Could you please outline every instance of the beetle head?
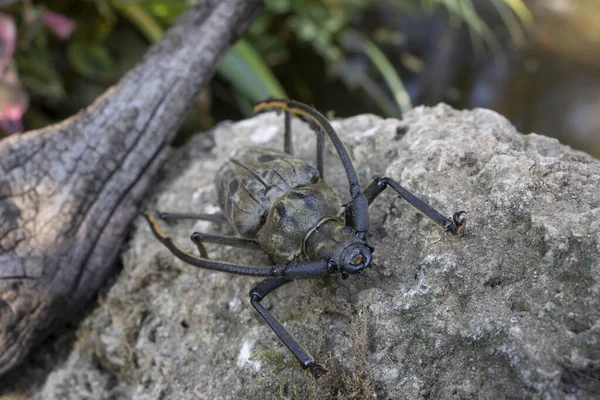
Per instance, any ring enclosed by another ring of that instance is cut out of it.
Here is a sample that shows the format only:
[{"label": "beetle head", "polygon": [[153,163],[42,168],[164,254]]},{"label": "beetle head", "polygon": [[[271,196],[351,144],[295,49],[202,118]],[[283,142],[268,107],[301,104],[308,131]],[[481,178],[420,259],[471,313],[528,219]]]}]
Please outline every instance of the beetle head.
[{"label": "beetle head", "polygon": [[371,258],[372,248],[363,242],[355,242],[345,247],[341,254],[340,259],[337,264],[344,280],[347,278],[349,274],[357,274],[369,266],[371,262]]}]

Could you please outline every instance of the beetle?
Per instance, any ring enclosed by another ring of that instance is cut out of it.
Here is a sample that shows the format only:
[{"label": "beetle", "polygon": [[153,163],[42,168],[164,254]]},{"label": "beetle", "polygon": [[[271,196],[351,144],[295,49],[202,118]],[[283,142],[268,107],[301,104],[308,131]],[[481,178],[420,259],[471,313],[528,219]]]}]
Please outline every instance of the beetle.
[{"label": "beetle", "polygon": [[[316,379],[328,371],[313,358],[261,303],[268,294],[293,280],[315,278],[339,272],[343,279],[361,272],[371,264],[373,249],[367,242],[369,227],[369,205],[388,187],[443,229],[460,236],[466,222],[465,211],[459,211],[447,218],[412,194],[391,178],[378,177],[363,191],[349,155],[338,135],[325,117],[312,107],[295,101],[279,99],[271,99],[255,104],[255,112],[274,110],[284,113],[284,151],[259,148],[238,149],[216,174],[215,180],[222,214],[183,214],[146,211],[144,215],[157,239],[177,257],[196,267],[235,274],[267,277],[249,291],[251,304],[303,367],[309,370]],[[190,218],[217,221],[227,220],[239,236],[225,236],[194,232],[190,238],[201,254],[197,256],[180,247],[160,228],[159,219]],[[210,242],[231,246],[261,249],[268,253],[275,266],[250,266],[208,259],[203,242]],[[343,205],[340,198],[323,180],[323,162],[324,134],[332,142],[343,165],[348,181],[351,200]],[[307,122],[317,134],[317,168],[294,157],[291,127],[292,113]]]}]

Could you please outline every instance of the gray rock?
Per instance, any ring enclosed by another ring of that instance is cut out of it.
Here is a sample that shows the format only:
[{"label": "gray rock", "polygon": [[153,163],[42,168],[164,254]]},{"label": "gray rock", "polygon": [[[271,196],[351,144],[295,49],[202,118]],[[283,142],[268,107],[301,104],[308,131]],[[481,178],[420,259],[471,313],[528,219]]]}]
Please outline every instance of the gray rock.
[{"label": "gray rock", "polygon": [[[258,280],[196,269],[174,258],[154,237],[140,217],[127,250],[123,254],[124,268],[113,288],[79,329],[77,344],[66,362],[52,372],[34,399],[135,398],[265,399],[270,398],[493,399],[502,398],[594,398],[600,394],[600,161],[537,134],[521,135],[501,116],[488,110],[458,111],[442,105],[432,108],[416,108],[401,121],[365,115],[333,122],[354,160],[364,187],[377,175],[388,175],[446,215],[462,209],[468,212],[467,230],[463,238],[446,234],[388,190],[372,204],[370,242],[375,248],[374,267],[362,275],[342,281],[338,275],[319,280],[299,281],[280,289],[263,301],[308,350],[330,370],[327,376],[317,382],[297,363],[248,303],[248,291]],[[255,144],[282,148],[283,117],[271,113],[237,123],[222,123],[213,131],[217,147],[204,153],[199,138],[175,156],[156,195],[156,209],[217,212],[213,175],[234,148]],[[187,221],[163,226],[184,248],[194,248],[188,237],[194,231],[232,233],[226,224]],[[209,245],[210,257],[257,265],[270,262],[262,253]],[[349,198],[342,166],[328,144],[325,178],[340,195]],[[302,159],[314,161],[314,135],[304,123],[293,120],[296,151]]]}]

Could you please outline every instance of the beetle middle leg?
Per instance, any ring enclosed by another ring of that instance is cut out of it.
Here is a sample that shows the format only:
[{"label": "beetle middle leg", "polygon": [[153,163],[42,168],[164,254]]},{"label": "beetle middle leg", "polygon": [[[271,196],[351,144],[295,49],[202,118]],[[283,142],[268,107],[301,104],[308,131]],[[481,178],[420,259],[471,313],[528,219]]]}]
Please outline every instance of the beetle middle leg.
[{"label": "beetle middle leg", "polygon": [[[378,195],[382,193],[387,187],[391,187],[394,191],[419,211],[425,215],[442,228],[456,235],[460,235],[466,223],[465,211],[459,211],[453,214],[451,218],[446,217],[432,207],[427,204],[414,195],[391,178],[383,178],[377,177],[363,192],[367,199],[367,203],[365,207],[348,207],[351,212],[368,214],[368,207]],[[347,218],[347,224],[351,222],[352,216],[349,212],[346,216]]]},{"label": "beetle middle leg", "polygon": [[312,375],[316,378],[323,376],[327,371],[323,366],[315,362],[313,358],[296,340],[270,312],[266,310],[260,302],[270,293],[276,289],[292,281],[287,278],[279,277],[281,278],[271,278],[264,280],[254,287],[250,292],[250,300],[252,305],[267,323],[279,338],[296,358],[305,369],[309,369]]}]

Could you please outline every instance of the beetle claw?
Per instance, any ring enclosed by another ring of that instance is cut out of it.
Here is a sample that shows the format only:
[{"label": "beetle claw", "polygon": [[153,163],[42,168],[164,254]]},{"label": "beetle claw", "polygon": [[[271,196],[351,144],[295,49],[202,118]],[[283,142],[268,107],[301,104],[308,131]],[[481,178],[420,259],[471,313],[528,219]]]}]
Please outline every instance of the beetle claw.
[{"label": "beetle claw", "polygon": [[317,379],[321,378],[324,375],[329,371],[323,366],[317,363],[312,362],[309,366],[310,371],[314,378]]},{"label": "beetle claw", "polygon": [[455,213],[454,213],[452,217],[452,223],[453,223],[449,230],[454,234],[458,236],[460,236],[465,225],[467,220],[465,211],[459,211]]}]

